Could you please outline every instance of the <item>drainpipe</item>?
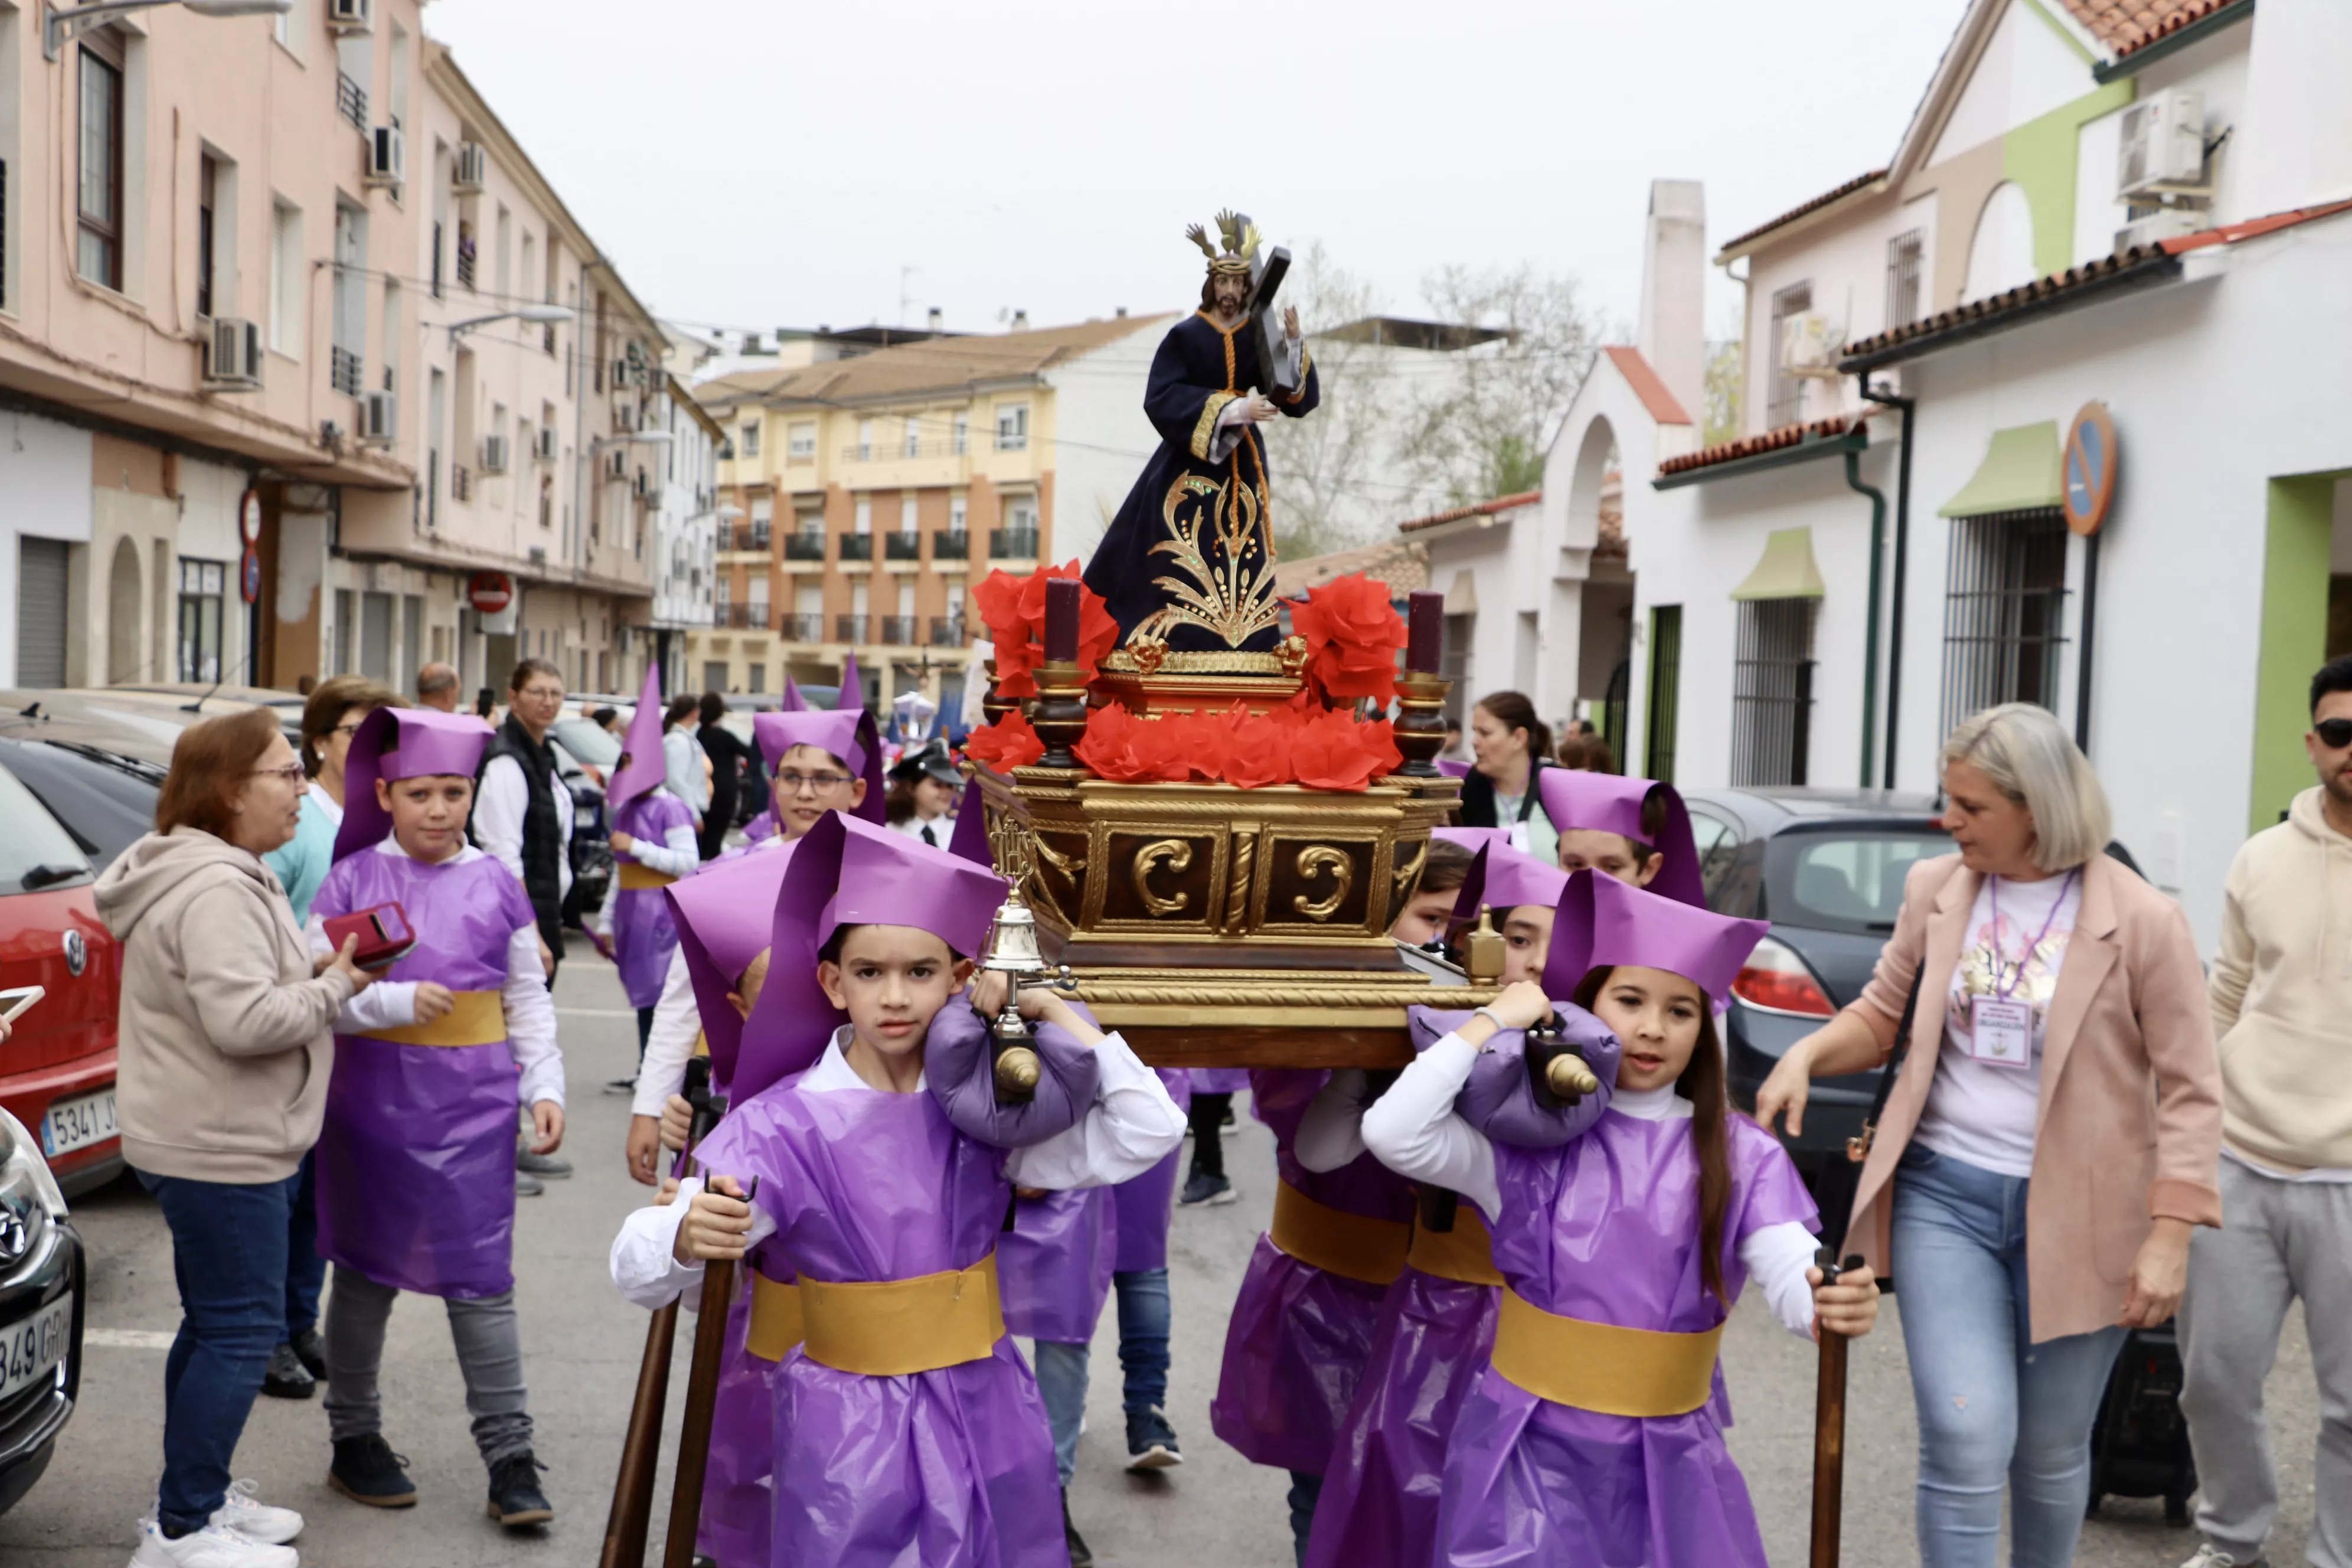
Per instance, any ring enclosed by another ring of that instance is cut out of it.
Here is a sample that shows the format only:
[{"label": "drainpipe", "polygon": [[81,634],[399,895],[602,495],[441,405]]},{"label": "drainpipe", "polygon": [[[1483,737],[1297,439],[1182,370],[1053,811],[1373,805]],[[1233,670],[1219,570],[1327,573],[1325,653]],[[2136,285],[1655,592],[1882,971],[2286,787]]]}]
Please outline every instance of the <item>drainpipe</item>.
[{"label": "drainpipe", "polygon": [[1883,560],[1886,504],[1883,492],[1862,482],[1859,473],[1860,450],[1849,448],[1843,454],[1846,480],[1850,489],[1871,499],[1872,506],[1869,582],[1867,602],[1860,773],[1860,786],[1867,790],[1872,782],[1877,700],[1876,688],[1881,602],[1881,563]]},{"label": "drainpipe", "polygon": [[1864,400],[1897,408],[1902,415],[1887,663],[1883,787],[1891,791],[1895,785],[1907,559],[1908,525],[1916,397],[1896,395],[1883,387],[1870,387],[1865,372],[1859,379]]}]

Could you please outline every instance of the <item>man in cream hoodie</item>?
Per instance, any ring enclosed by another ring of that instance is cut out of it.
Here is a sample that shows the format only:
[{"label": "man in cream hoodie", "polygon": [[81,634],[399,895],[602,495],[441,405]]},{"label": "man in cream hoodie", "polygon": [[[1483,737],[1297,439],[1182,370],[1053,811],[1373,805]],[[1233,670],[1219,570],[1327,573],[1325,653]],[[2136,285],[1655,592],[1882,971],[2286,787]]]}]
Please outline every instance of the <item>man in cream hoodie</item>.
[{"label": "man in cream hoodie", "polygon": [[2323,1419],[2315,1473],[2316,1510],[2307,1559],[2318,1568],[2352,1568],[2352,658],[2324,666],[2311,684],[2313,729],[2305,738],[2319,784],[2295,796],[2286,820],[2243,844],[2228,876],[2221,941],[2208,986],[2225,1088],[2222,1229],[2201,1231],[2192,1242],[2186,1295],[2179,1314],[2185,1373],[2182,1398],[2201,1488],[2197,1522],[2207,1542],[2184,1568],[2241,1568],[2259,1563],[2277,1511],[2277,1482],[2262,1398],[2289,1303],[2303,1299]]}]

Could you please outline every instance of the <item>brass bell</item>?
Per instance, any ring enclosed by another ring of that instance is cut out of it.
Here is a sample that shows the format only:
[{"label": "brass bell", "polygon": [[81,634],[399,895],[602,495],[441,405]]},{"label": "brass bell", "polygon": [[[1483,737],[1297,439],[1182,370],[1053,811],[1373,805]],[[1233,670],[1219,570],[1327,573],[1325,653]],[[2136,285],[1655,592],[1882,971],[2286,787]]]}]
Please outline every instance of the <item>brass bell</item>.
[{"label": "brass bell", "polygon": [[1507,950],[1504,937],[1493,929],[1490,907],[1481,904],[1476,926],[1463,938],[1465,970],[1474,986],[1498,983],[1504,970]]}]

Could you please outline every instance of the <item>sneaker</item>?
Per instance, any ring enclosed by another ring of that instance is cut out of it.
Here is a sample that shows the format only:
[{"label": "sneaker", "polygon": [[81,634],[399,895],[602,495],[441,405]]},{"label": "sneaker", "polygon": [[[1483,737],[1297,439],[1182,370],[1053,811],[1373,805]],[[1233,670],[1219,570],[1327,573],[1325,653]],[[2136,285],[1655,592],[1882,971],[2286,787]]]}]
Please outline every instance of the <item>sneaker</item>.
[{"label": "sneaker", "polygon": [[1187,1207],[1224,1205],[1234,1203],[1238,1196],[1227,1177],[1195,1172],[1189,1178],[1179,1199],[1179,1205]]},{"label": "sneaker", "polygon": [[634,1093],[637,1080],[634,1075],[630,1077],[608,1081],[604,1084],[605,1092],[625,1095]]},{"label": "sneaker", "polygon": [[1094,1561],[1090,1549],[1070,1518],[1067,1492],[1065,1487],[1062,1495],[1062,1500],[1066,1541],[1071,1568],[1092,1568]]},{"label": "sneaker", "polygon": [[177,1539],[165,1538],[155,1520],[142,1520],[139,1544],[131,1562],[131,1568],[299,1568],[299,1553],[290,1547],[260,1542],[232,1527],[215,1522]]},{"label": "sneaker", "polygon": [[2195,1555],[2182,1564],[2180,1568],[2267,1568],[2266,1560],[2259,1557],[2242,1561],[2210,1543],[2202,1544]]},{"label": "sneaker", "polygon": [[537,1177],[518,1168],[516,1178],[516,1192],[519,1196],[534,1196],[542,1194],[545,1190],[543,1184]]},{"label": "sneaker", "polygon": [[246,1536],[266,1544],[281,1545],[293,1541],[303,1531],[303,1516],[291,1510],[265,1504],[257,1500],[257,1483],[247,1478],[232,1481],[221,1508],[211,1516],[212,1526],[232,1528]]},{"label": "sneaker", "polygon": [[1130,1411],[1126,1414],[1127,1440],[1130,1457],[1126,1468],[1137,1472],[1171,1468],[1183,1463],[1173,1429],[1160,1406],[1141,1411]]},{"label": "sneaker", "polygon": [[415,1485],[404,1471],[405,1457],[395,1454],[378,1432],[334,1441],[328,1484],[334,1489],[363,1505],[380,1508],[405,1508],[416,1503]]},{"label": "sneaker", "polygon": [[1236,1129],[1238,1124],[1236,1114],[1229,1102],[1223,1114],[1220,1124],[1221,1130],[1231,1131]]},{"label": "sneaker", "polygon": [[529,1450],[499,1461],[490,1467],[488,1513],[505,1528],[513,1529],[547,1524],[553,1519],[553,1510],[539,1486],[537,1476],[544,1468]]},{"label": "sneaker", "polygon": [[315,1326],[299,1331],[291,1337],[290,1347],[297,1357],[316,1381],[324,1382],[328,1376],[320,1333]]},{"label": "sneaker", "polygon": [[572,1163],[554,1156],[539,1154],[526,1148],[518,1150],[517,1162],[518,1171],[546,1179],[565,1179],[573,1173]]},{"label": "sneaker", "polygon": [[317,1380],[289,1343],[280,1343],[273,1350],[261,1387],[262,1394],[279,1399],[310,1399],[316,1392]]}]

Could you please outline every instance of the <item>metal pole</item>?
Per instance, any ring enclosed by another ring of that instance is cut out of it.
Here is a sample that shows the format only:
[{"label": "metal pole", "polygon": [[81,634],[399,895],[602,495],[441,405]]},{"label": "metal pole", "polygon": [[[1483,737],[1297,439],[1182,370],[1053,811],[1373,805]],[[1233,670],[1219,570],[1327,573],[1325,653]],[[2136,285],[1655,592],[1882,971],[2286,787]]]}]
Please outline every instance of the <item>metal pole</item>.
[{"label": "metal pole", "polygon": [[1850,489],[1871,499],[1872,511],[1864,677],[1863,716],[1859,780],[1862,788],[1868,789],[1874,775],[1877,696],[1877,672],[1881,609],[1881,591],[1886,505],[1883,492],[1862,482],[1859,474],[1860,450],[1849,449],[1844,453],[1845,477]]},{"label": "metal pole", "polygon": [[1900,409],[1901,427],[1886,668],[1885,721],[1883,757],[1883,787],[1891,791],[1895,785],[1907,573],[1908,524],[1916,398],[1865,386],[1865,398]]},{"label": "metal pole", "polygon": [[2094,666],[2094,641],[2101,533],[2094,531],[2085,541],[2084,575],[2074,735],[2076,745],[2088,756]]}]

